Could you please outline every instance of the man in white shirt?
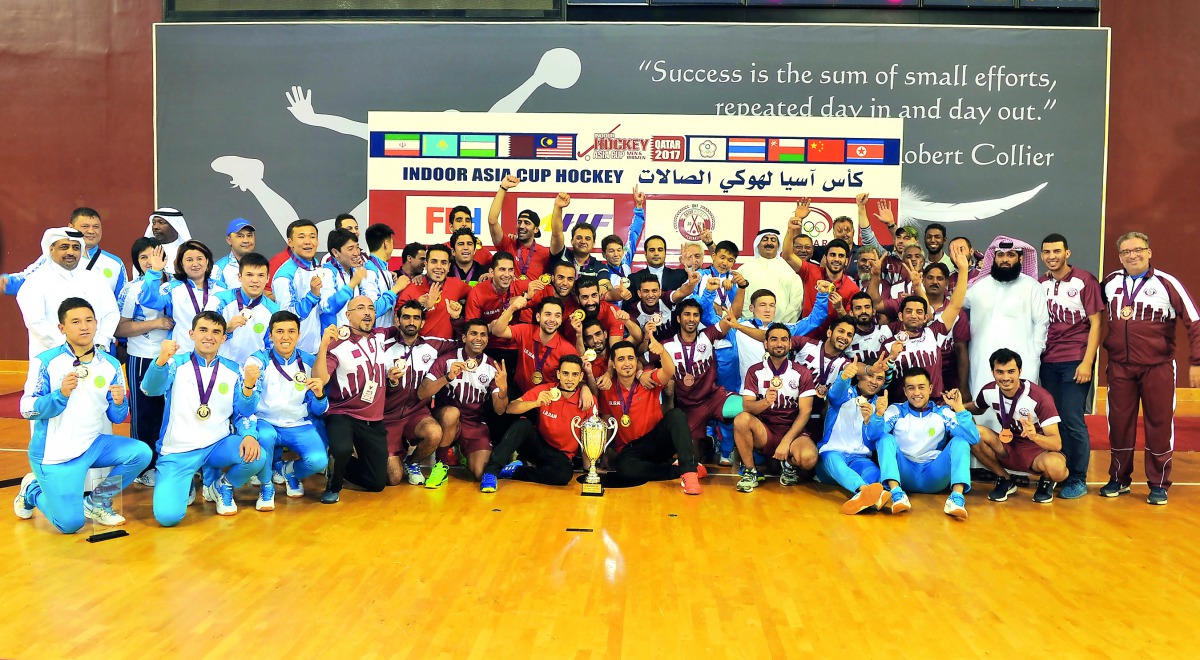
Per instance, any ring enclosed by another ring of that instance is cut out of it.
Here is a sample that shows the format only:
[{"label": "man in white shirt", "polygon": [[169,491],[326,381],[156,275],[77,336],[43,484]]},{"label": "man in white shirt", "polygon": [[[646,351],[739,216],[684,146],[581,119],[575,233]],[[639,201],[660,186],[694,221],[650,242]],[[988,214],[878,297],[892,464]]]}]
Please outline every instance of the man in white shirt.
[{"label": "man in white shirt", "polygon": [[[758,288],[767,288],[775,294],[776,302],[776,321],[786,325],[794,323],[800,318],[803,302],[803,282],[800,278],[780,255],[780,232],[774,229],[764,228],[759,231],[755,240],[755,256],[738,268],[738,272],[750,286]],[[742,315],[743,320],[749,320],[754,314],[747,308]]]}]

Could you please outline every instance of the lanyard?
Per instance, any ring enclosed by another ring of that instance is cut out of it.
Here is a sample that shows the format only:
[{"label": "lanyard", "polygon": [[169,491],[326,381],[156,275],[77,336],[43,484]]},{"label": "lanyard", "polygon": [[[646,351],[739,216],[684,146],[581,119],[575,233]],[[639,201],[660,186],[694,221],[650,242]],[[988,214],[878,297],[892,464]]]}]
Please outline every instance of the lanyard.
[{"label": "lanyard", "polygon": [[200,402],[201,406],[206,406],[213,392],[216,383],[219,366],[219,362],[214,363],[211,377],[207,385],[204,385],[200,366],[195,353],[190,356],[196,379]]}]

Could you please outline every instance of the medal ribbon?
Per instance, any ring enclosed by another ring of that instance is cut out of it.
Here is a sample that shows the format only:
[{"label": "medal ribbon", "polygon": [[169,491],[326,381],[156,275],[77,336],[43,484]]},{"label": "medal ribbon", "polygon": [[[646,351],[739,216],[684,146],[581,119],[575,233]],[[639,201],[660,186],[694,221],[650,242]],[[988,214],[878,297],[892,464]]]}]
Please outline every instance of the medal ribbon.
[{"label": "medal ribbon", "polygon": [[623,415],[629,415],[634,395],[639,385],[639,382],[636,377],[629,391],[628,399],[626,399],[625,395],[621,393],[619,386],[618,387],[618,394],[621,404]]},{"label": "medal ribbon", "polygon": [[310,271],[315,269],[315,260],[312,264],[307,263],[300,258],[289,248],[288,253],[291,261],[296,264],[299,269],[306,271]]},{"label": "medal ribbon", "polygon": [[521,244],[518,243],[517,254],[518,267],[521,275],[526,275],[534,252],[534,248],[532,245],[527,248],[527,255],[522,259],[522,251]]},{"label": "medal ribbon", "polygon": [[262,300],[261,296],[249,303],[243,303],[242,298],[242,290],[238,289],[236,292],[236,299],[239,312],[246,308],[252,309],[260,304]]},{"label": "medal ribbon", "polygon": [[[547,346],[545,351],[539,358],[538,343],[535,337],[533,349],[533,355],[535,363],[535,372],[543,372],[543,366],[548,358],[552,351],[552,346]],[[543,378],[547,375],[543,373]]]},{"label": "medal ribbon", "polygon": [[394,285],[394,281],[392,275],[387,266],[384,262],[374,255],[372,254],[370,257],[371,262],[375,264],[382,275],[389,289]]},{"label": "medal ribbon", "polygon": [[1017,404],[1025,388],[1024,382],[1022,383],[1015,395],[1011,400],[1012,402],[1006,411],[1004,395],[997,390],[999,398],[999,416],[1003,428],[1007,429],[1011,429],[1012,422],[1014,421]]},{"label": "medal ribbon", "polygon": [[780,368],[776,369],[771,360],[767,358],[766,363],[774,377],[781,377],[788,369],[788,361],[786,358],[783,362]]},{"label": "medal ribbon", "polygon": [[206,280],[203,296],[203,303],[198,303],[197,299],[194,293],[194,286],[189,279],[187,282],[187,288],[189,295],[191,301],[196,314],[199,315],[205,306],[206,308],[209,297],[209,288]]},{"label": "medal ribbon", "polygon": [[[293,377],[284,370],[282,365],[276,358],[276,354],[273,349],[270,354],[271,360],[274,366],[283,377],[290,382],[293,382]],[[302,371],[306,369],[301,357],[297,354],[297,361],[299,364],[299,370]]]},{"label": "medal ribbon", "polygon": [[828,366],[826,366],[827,359],[825,353],[823,345],[819,350],[818,361],[818,384],[825,384],[832,369],[838,358],[832,358],[828,359]]},{"label": "medal ribbon", "polygon": [[[685,375],[690,374],[694,363],[694,356],[696,348],[696,344],[699,338],[695,341],[689,344],[684,342],[681,335],[680,338],[680,343],[681,345],[685,370],[684,368]],[[689,353],[689,345],[691,349]]]},{"label": "medal ribbon", "polygon": [[715,277],[722,282],[716,291],[716,295],[719,303],[722,307],[728,307],[729,301],[729,292],[725,289],[724,284],[725,280],[728,276],[723,276],[718,273],[717,274],[714,268]]},{"label": "medal ribbon", "polygon": [[[219,362],[214,363],[212,375],[207,386],[204,386],[203,379],[200,366],[195,353],[192,353],[191,359],[197,383],[198,392],[201,405],[207,405],[210,399],[217,380],[217,373],[219,369]],[[214,361],[218,359],[214,357]]]},{"label": "medal ribbon", "polygon": [[1123,276],[1122,307],[1132,307],[1135,299],[1149,279],[1148,272],[1140,278],[1140,281],[1131,293],[1129,291],[1128,276]]},{"label": "medal ribbon", "polygon": [[70,351],[74,358],[73,367],[81,365],[83,358],[95,354],[95,344],[87,351],[80,355],[76,355],[73,348],[68,345],[67,347]]}]

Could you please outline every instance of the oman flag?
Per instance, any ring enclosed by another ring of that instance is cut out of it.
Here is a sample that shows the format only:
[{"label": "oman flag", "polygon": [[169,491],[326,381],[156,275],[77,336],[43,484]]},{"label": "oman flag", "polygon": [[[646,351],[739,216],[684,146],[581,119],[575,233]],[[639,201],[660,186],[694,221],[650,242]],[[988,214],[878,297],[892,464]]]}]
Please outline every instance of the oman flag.
[{"label": "oman flag", "polygon": [[771,138],[768,142],[768,155],[767,160],[771,162],[805,162],[805,140],[797,138]]}]

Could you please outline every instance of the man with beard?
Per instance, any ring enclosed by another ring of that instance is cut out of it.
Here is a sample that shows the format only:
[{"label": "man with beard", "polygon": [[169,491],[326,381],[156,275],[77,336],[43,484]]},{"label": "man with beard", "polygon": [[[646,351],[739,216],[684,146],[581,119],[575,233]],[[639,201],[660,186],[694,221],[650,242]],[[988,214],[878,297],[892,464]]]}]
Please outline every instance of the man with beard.
[{"label": "man with beard", "polygon": [[848,351],[852,358],[865,363],[873,363],[885,351],[886,341],[893,333],[887,325],[877,323],[877,315],[872,297],[867,293],[861,291],[850,298],[850,316],[854,320],[855,328],[854,339]]},{"label": "man with beard", "polygon": [[519,212],[517,218],[517,230],[515,235],[505,235],[500,219],[505,203],[506,193],[521,182],[515,175],[508,175],[501,183],[489,210],[488,218],[490,235],[497,250],[509,252],[515,256],[518,276],[530,279],[536,279],[549,270],[552,254],[563,250],[561,231],[556,242],[553,236],[550,248],[537,244],[534,240],[541,235],[539,227],[540,219],[537,213],[527,209]]},{"label": "man with beard", "polygon": [[1037,280],[1035,251],[1028,244],[1005,236],[999,236],[992,243],[985,258],[983,275],[972,284],[962,305],[970,314],[972,340],[969,353],[971,366],[969,386],[971,392],[977,392],[993,379],[988,361],[991,354],[1000,348],[1009,348],[1021,355],[1028,379],[1034,382],[1039,377],[1041,356],[1045,349],[1049,318],[1045,289]]},{"label": "man with beard", "polygon": [[164,249],[167,272],[172,273],[178,247],[192,238],[185,218],[179,210],[167,207],[162,207],[154,211],[150,216],[145,236],[156,238]]},{"label": "man with beard", "polygon": [[449,277],[460,280],[469,286],[474,287],[488,275],[488,264],[480,264],[475,256],[477,251],[476,246],[478,240],[470,228],[461,228],[455,230],[450,239],[450,248],[452,252],[452,258],[450,265]]},{"label": "man with beard", "polygon": [[[656,326],[656,336],[661,342],[667,337],[674,333],[671,309],[661,298],[662,289],[657,278],[647,276],[639,281],[636,288],[636,299],[625,304],[625,310],[643,331],[648,323],[657,316],[660,322]],[[698,283],[701,276],[697,271],[689,275]]]},{"label": "man with beard", "polygon": [[853,515],[871,508],[878,510],[891,503],[890,494],[882,484],[880,469],[870,456],[875,450],[875,440],[882,436],[883,417],[888,405],[887,393],[883,389],[886,376],[882,368],[871,369],[855,360],[845,367],[828,392],[828,410],[818,450],[819,457],[816,472],[817,479],[824,483],[835,483],[853,495],[842,507],[842,514]]},{"label": "man with beard", "polygon": [[213,269],[213,280],[226,289],[234,289],[239,281],[239,265],[242,258],[247,255],[255,252],[255,228],[246,220],[242,218],[237,218],[228,223],[225,239],[230,248],[230,253],[215,261]]},{"label": "man with beard", "polygon": [[384,423],[385,389],[388,383],[398,381],[401,375],[399,368],[387,362],[384,342],[389,329],[375,329],[374,302],[367,296],[357,296],[350,300],[346,308],[347,325],[327,326],[313,367],[313,376],[325,382],[330,404],[325,420],[331,459],[330,476],[321,500],[324,505],[338,503],[343,485],[347,481],[369,492],[381,492],[387,484],[387,438]]},{"label": "man with beard", "polygon": [[567,303],[574,305],[573,293],[577,274],[573,264],[561,261],[551,265],[548,273],[542,275],[538,281],[550,285],[531,295],[527,296],[530,304],[518,315],[513,318],[521,323],[533,323],[533,310],[542,300],[552,297],[558,298],[564,305],[564,310]]},{"label": "man with beard", "polygon": [[[804,284],[785,259],[780,257],[780,234],[778,230],[763,227],[758,233],[755,240],[755,256],[739,268],[739,272],[748,283],[763,287],[769,287],[776,297],[777,319],[784,324],[795,323],[802,315]],[[743,320],[747,320],[752,316],[748,309],[742,313]]]},{"label": "man with beard", "polygon": [[[693,299],[686,299],[675,308],[675,320],[679,332],[662,344],[666,354],[674,361],[674,392],[675,406],[685,412],[691,438],[695,449],[706,436],[706,427],[710,421],[733,419],[742,411],[742,399],[717,383],[717,364],[715,358],[715,344],[728,333],[731,324],[724,318],[716,324],[700,329],[702,313],[700,303]],[[646,339],[650,346],[657,344],[651,339]]]},{"label": "man with beard", "polygon": [[[960,311],[958,320],[945,342],[941,345],[943,385],[945,389],[960,389],[968,399],[971,391],[967,387],[970,364],[969,348],[971,339],[971,328],[968,316],[965,311]],[[941,262],[926,265],[922,281],[922,288],[935,316],[940,314],[948,304],[947,293],[950,276],[950,270]]]},{"label": "man with beard", "polygon": [[1062,486],[1061,495],[1064,499],[1074,499],[1087,494],[1086,479],[1090,455],[1090,440],[1084,419],[1101,332],[1101,316],[1104,306],[1101,288],[1095,277],[1087,271],[1069,264],[1071,254],[1065,237],[1060,234],[1049,234],[1041,243],[1041,256],[1048,270],[1040,277],[1046,293],[1050,318],[1047,334],[1046,350],[1042,356],[1040,382],[1053,398],[1061,419],[1062,451],[1066,455],[1070,474]]},{"label": "man with beard", "polygon": [[[853,248],[855,240],[855,222],[847,216],[839,216],[833,219],[832,228],[833,240],[841,240],[851,247],[848,257],[849,264],[846,269],[848,274],[853,278],[854,274],[851,270],[855,256]],[[829,244],[822,246],[815,247],[811,259],[818,264],[823,263]],[[798,234],[804,235],[801,229]]]},{"label": "man with beard", "polygon": [[679,479],[685,494],[698,495],[703,492],[698,480],[707,474],[706,468],[697,463],[684,412],[678,408],[663,412],[661,402],[663,389],[674,377],[675,363],[664,347],[651,337],[651,350],[662,366],[657,369],[646,369],[639,379],[640,364],[634,344],[624,341],[613,344],[610,354],[615,377],[609,388],[602,391],[599,398],[599,411],[602,416],[618,419],[617,435],[614,445],[617,453],[616,472],[626,480],[639,483]]},{"label": "man with beard", "polygon": [[401,306],[396,315],[396,332],[389,333],[385,341],[385,364],[399,371],[399,378],[389,382],[386,392],[384,415],[388,447],[387,476],[388,485],[398,485],[405,476],[409,483],[415,486],[424,484],[428,488],[436,488],[445,483],[448,473],[448,467],[440,461],[435,464],[427,481],[422,473],[421,463],[433,455],[442,439],[442,429],[437,420],[432,417],[429,402],[418,397],[418,389],[440,353],[452,347],[455,343],[442,340],[423,340],[420,335],[425,316],[424,310],[417,301],[408,301]]},{"label": "man with beard", "polygon": [[752,492],[760,482],[754,455],[756,451],[781,462],[780,484],[791,485],[799,481],[798,469],[811,470],[816,466],[818,455],[815,445],[805,430],[812,408],[815,389],[811,371],[788,358],[792,337],[785,324],[773,323],[767,329],[765,344],[767,353],[765,359],[748,370],[741,394],[743,411],[734,418],[734,439],[744,468],[736,487],[739,492]]},{"label": "man with beard", "polygon": [[[970,240],[965,237],[956,237],[951,239],[948,248],[952,254],[955,249],[964,249],[968,255],[969,277],[969,282],[972,282],[980,277],[980,265],[977,258],[980,256],[974,250]],[[953,287],[957,280],[951,279],[949,285],[948,293],[952,293]],[[953,276],[957,271],[957,267],[951,262],[950,269]]]},{"label": "man with beard", "polygon": [[[892,252],[880,259],[880,274],[885,291],[898,284],[911,279],[903,257],[905,251],[909,246],[918,245],[918,233],[915,227],[908,226],[902,227],[898,226],[890,203],[883,199],[879,204],[879,211],[876,216],[895,237]],[[863,192],[856,199],[858,207],[860,242],[864,248],[873,247],[882,248],[870,223],[866,209],[869,195]]]},{"label": "man with beard", "polygon": [[426,245],[414,242],[405,246],[402,252],[402,265],[398,274],[403,275],[408,277],[410,281],[416,281],[424,276],[426,268]]},{"label": "man with beard", "polygon": [[489,327],[491,334],[500,338],[514,340],[519,354],[518,367],[513,381],[521,391],[528,391],[545,382],[552,382],[557,372],[557,365],[563,356],[576,354],[575,347],[557,332],[562,323],[564,306],[559,298],[547,297],[537,303],[533,325],[525,324],[510,326],[514,314],[524,308],[529,302],[523,297],[519,296],[512,299],[509,305]]},{"label": "man with beard", "polygon": [[914,244],[905,248],[901,256],[908,276],[900,281],[884,288],[882,295],[883,300],[898,300],[915,293],[915,287],[920,281],[920,274],[924,272],[925,262],[924,254],[920,246]]},{"label": "man with beard", "polygon": [[[418,397],[423,400],[435,396],[433,416],[442,427],[441,446],[448,448],[457,440],[461,454],[466,457],[469,470],[476,480],[484,479],[484,468],[493,454],[488,429],[484,422],[483,408],[489,401],[495,414],[502,414],[509,403],[507,373],[502,362],[498,363],[484,354],[488,339],[488,325],[481,319],[472,319],[465,322],[462,338],[463,348],[445,353],[437,359],[418,389]],[[481,490],[488,483],[481,481]]]},{"label": "man with beard", "polygon": [[[589,224],[577,223],[571,230],[571,243],[551,255],[551,263],[560,262],[569,263],[574,266],[578,277],[589,277],[597,280],[602,293],[607,293],[611,287],[610,273],[604,261],[591,255],[595,240],[595,228]],[[552,245],[563,241],[562,212],[570,204],[570,196],[561,192],[556,199],[551,225],[552,235]]]},{"label": "man with beard", "polygon": [[423,281],[410,283],[398,296],[397,305],[415,299],[426,310],[426,320],[422,330],[422,337],[447,340],[454,336],[452,321],[461,318],[464,302],[472,289],[460,280],[449,278],[451,256],[449,248],[439,244],[429,246],[427,250],[427,274]]},{"label": "man with beard", "polygon": [[37,269],[24,281],[16,297],[28,334],[29,356],[31,360],[44,351],[62,345],[66,339],[58,323],[58,307],[69,297],[83,298],[92,306],[97,325],[94,335],[95,343],[106,348],[111,345],[120,317],[115,298],[104,280],[80,267],[84,246],[83,233],[67,227],[49,229],[44,232],[41,243],[44,265]]},{"label": "man with beard", "polygon": [[[967,295],[965,257],[963,250],[952,251],[952,258],[963,267],[958,275],[960,285],[942,311],[930,321],[929,305],[925,299],[917,296],[906,297],[900,302],[899,311],[900,320],[889,325],[893,335],[885,339],[885,345],[900,343],[903,347],[894,360],[900,374],[921,366],[929,372],[931,396],[938,397],[945,390],[942,382],[941,347],[958,321],[963,299]],[[889,394],[893,400],[903,400],[904,394],[902,381],[892,383]],[[894,347],[889,351],[895,353]]]},{"label": "man with beard", "polygon": [[947,231],[946,227],[939,223],[932,223],[925,227],[924,236],[924,244],[927,258],[929,263],[941,263],[948,268],[952,267],[952,262],[946,249]]},{"label": "man with beard", "polygon": [[590,385],[597,385],[603,382],[607,383],[612,381],[606,380],[609,370],[609,336],[603,325],[598,319],[588,318],[583,321],[581,331],[575,346],[583,361],[585,369],[585,375]]},{"label": "man with beard", "polygon": [[[804,429],[811,438],[820,438],[823,432],[826,395],[845,365],[849,364],[851,359],[847,352],[854,339],[855,322],[849,317],[843,316],[833,322],[826,331],[826,337],[822,342],[807,336],[792,337],[791,347],[795,361],[807,367],[812,374],[816,393],[808,424]],[[798,480],[782,485],[794,485]]]},{"label": "man with beard", "polygon": [[1054,498],[1054,483],[1067,479],[1068,471],[1058,427],[1059,414],[1049,393],[1038,385],[1021,378],[1022,362],[1020,355],[1008,349],[999,349],[988,358],[995,380],[981,389],[975,401],[968,403],[965,409],[977,415],[989,410],[994,412],[978,427],[981,441],[972,447],[971,453],[980,463],[998,476],[996,487],[988,496],[991,501],[1002,502],[1017,491],[1017,485],[1010,472],[1020,472],[1041,475],[1032,501],[1039,503],[1050,503]]},{"label": "man with beard", "polygon": [[574,297],[564,300],[564,312],[571,321],[561,326],[560,332],[568,342],[574,344],[581,328],[581,324],[584,318],[592,317],[600,319],[613,340],[621,340],[628,334],[630,343],[637,343],[641,341],[642,330],[630,317],[627,313],[604,300],[600,282],[590,276],[583,276],[576,280],[574,286]]},{"label": "man with beard", "polygon": [[[547,287],[541,280],[517,279],[515,257],[511,254],[502,250],[494,253],[490,264],[492,275],[489,281],[473,288],[467,298],[465,313],[465,318],[481,318],[490,324],[505,310],[513,297],[522,297],[529,298]],[[512,340],[497,337],[489,342],[487,352],[493,359],[505,363],[507,370],[511,373],[517,373],[517,346]]]},{"label": "man with beard", "polygon": [[[511,478],[516,480],[558,486],[570,483],[573,471],[572,462],[580,447],[572,432],[572,423],[574,419],[586,420],[592,408],[582,406],[581,390],[585,388],[584,379],[584,364],[578,356],[566,355],[559,363],[556,383],[544,383],[526,392],[518,399],[511,401],[507,407],[507,414],[522,416],[508,430],[497,445],[484,469],[480,489],[484,493],[496,492],[498,478]],[[524,415],[534,409],[538,410],[536,426]],[[514,453],[520,456],[518,460],[504,464]]]},{"label": "man with beard", "polygon": [[[806,316],[811,312],[817,281],[828,281],[832,283],[837,296],[830,301],[829,318],[836,318],[849,311],[843,306],[859,289],[853,278],[846,275],[846,269],[849,262],[851,250],[850,244],[841,239],[835,239],[826,246],[823,267],[799,259],[793,255],[785,255],[785,258],[804,283],[804,302],[801,313]],[[788,233],[785,237],[785,242],[789,242],[791,236],[800,231],[803,220],[810,212],[810,200],[804,198],[798,204],[796,214],[789,222]]]},{"label": "man with beard", "polygon": [[318,229],[313,221],[301,219],[291,222],[287,229],[287,260],[275,272],[271,287],[280,310],[290,311],[301,320],[301,331],[298,349],[315,354],[321,337],[320,306],[323,283],[315,257],[317,249]]},{"label": "man with beard", "polygon": [[640,282],[652,275],[660,283],[662,298],[670,307],[692,294],[700,278],[690,278],[691,273],[683,268],[671,268],[665,266],[667,245],[665,239],[658,235],[652,235],[643,241],[643,250],[647,265],[644,269],[635,271],[631,277],[631,284],[636,288],[640,286]]},{"label": "man with beard", "polygon": [[[103,235],[101,218],[98,212],[91,208],[81,207],[73,210],[68,223],[68,227],[82,233],[83,249],[81,260],[84,266],[82,270],[101,276],[107,284],[115,297],[119,297],[126,283],[127,275],[126,267],[120,258],[98,247]],[[0,290],[9,295],[16,295],[27,277],[46,263],[46,257],[42,254],[22,272],[9,275],[0,275]]]}]

